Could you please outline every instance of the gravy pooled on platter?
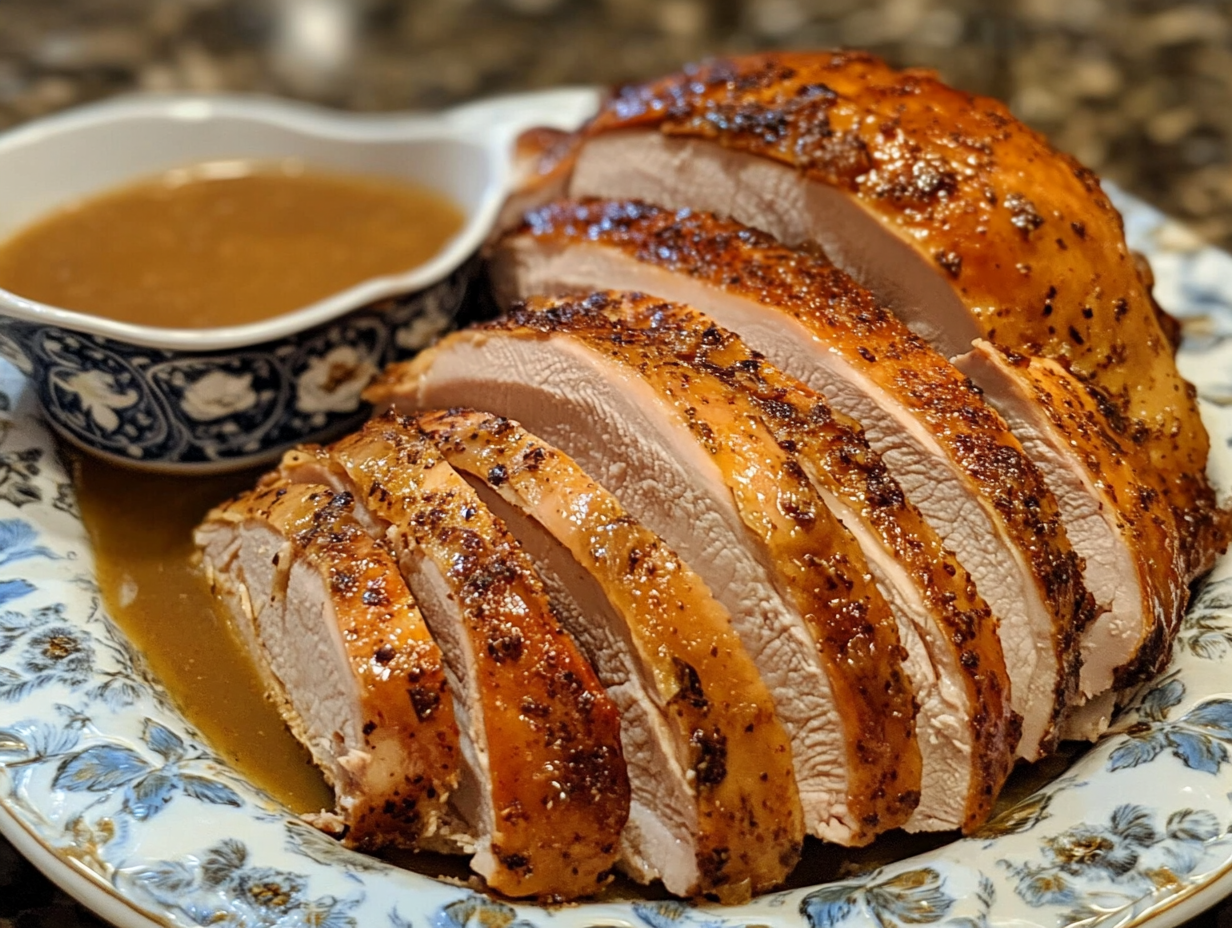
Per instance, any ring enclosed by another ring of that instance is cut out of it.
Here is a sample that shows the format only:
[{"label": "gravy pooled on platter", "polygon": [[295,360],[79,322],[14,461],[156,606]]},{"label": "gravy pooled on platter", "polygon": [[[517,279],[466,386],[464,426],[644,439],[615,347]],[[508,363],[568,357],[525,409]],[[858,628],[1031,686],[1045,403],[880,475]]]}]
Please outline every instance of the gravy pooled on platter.
[{"label": "gravy pooled on platter", "polygon": [[463,225],[463,212],[441,194],[399,180],[339,174],[305,168],[299,161],[273,162],[225,161],[174,170],[59,209],[0,244],[0,288],[49,305],[125,322],[168,328],[201,328],[245,324],[296,310],[373,277],[406,272],[432,258]]},{"label": "gravy pooled on platter", "polygon": [[82,518],[91,538],[99,586],[107,610],[146,661],[149,667],[216,751],[257,784],[298,812],[313,812],[332,807],[333,798],[308,754],[290,734],[276,706],[267,697],[260,675],[230,626],[225,610],[219,609],[197,560],[191,532],[211,506],[253,482],[254,472],[198,479],[140,474],[85,456],[75,457],[75,479]]}]

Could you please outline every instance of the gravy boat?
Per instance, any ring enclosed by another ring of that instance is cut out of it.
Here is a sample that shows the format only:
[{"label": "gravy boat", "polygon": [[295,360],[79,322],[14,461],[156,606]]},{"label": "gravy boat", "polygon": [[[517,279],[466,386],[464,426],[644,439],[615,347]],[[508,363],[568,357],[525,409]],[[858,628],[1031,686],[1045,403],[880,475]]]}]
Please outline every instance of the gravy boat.
[{"label": "gravy boat", "polygon": [[372,278],[297,310],[250,324],[200,329],[163,328],[121,322],[36,302],[0,288],[0,354],[26,372],[53,429],[75,445],[115,461],[159,471],[210,472],[241,468],[272,459],[288,446],[341,433],[365,417],[359,393],[373,374],[390,361],[413,354],[453,324],[477,265],[476,254],[494,224],[513,177],[516,136],[534,125],[571,130],[596,110],[600,94],[592,88],[568,88],[488,99],[435,114],[359,115],[267,98],[235,96],[132,96],[83,107],[26,124],[0,136],[0,240],[58,207],[170,169],[208,161],[299,159],[312,168],[406,180],[444,194],[463,210],[466,223],[431,260],[403,273]]}]

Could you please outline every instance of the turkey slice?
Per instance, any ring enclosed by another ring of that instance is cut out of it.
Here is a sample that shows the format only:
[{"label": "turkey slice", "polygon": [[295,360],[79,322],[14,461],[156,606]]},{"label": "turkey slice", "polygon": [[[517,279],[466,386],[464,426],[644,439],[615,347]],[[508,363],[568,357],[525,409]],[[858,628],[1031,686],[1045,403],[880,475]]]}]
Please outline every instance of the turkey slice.
[{"label": "turkey slice", "polygon": [[[596,201],[554,204],[528,214],[524,225],[501,242],[493,254],[493,278],[504,301],[534,293],[616,288],[642,291],[698,307],[786,372],[822,394],[833,408],[856,419],[896,480],[973,577],[1001,624],[1013,706],[1024,718],[1019,754],[1035,760],[1055,741],[1057,714],[1074,701],[1079,679],[1077,637],[1092,624],[1093,606],[1080,575],[1083,555],[1105,562],[1126,543],[1112,528],[1080,535],[1087,549],[1075,552],[1067,538],[1064,515],[1041,475],[1006,424],[956,368],[909,331],[848,276],[822,260],[782,246],[764,233],[705,213],[671,212],[638,203]],[[1126,666],[1134,657],[1136,640],[1116,639],[1121,650],[1105,652],[1095,666]],[[1139,568],[1121,561],[1119,579],[1125,591],[1140,589]],[[1141,614],[1100,618],[1102,624],[1144,622]],[[1112,676],[1107,672],[1091,686],[1106,689]],[[1121,603],[1128,609],[1135,599],[1124,592]]]},{"label": "turkey slice", "polygon": [[791,736],[796,776],[808,831],[836,842],[862,843],[908,820],[918,801],[921,775],[911,688],[901,666],[903,652],[892,617],[853,538],[829,512],[791,456],[781,448],[757,416],[728,407],[723,397],[694,389],[688,370],[660,352],[653,334],[626,327],[604,315],[614,301],[601,296],[587,302],[536,303],[535,308],[449,337],[414,361],[390,368],[367,395],[373,403],[406,409],[475,405],[515,419],[565,452],[696,570],[728,612],[774,698],[777,713]]},{"label": "turkey slice", "polygon": [[[1175,534],[1167,529],[1167,513],[1156,493],[1137,479],[1132,461],[1121,440],[1110,431],[1090,392],[1054,360],[1026,357],[998,349],[984,340],[977,340],[972,351],[956,360],[958,367],[979,380],[1036,460],[1054,459],[1049,473],[1076,549],[1085,554],[1087,583],[1100,607],[1107,610],[1083,639],[1083,692],[1092,699],[1111,687],[1120,689],[1163,670],[1171,654],[1171,647],[1184,606],[1184,563]],[[1066,467],[1074,452],[1099,463],[1098,470]],[[1128,666],[1115,659],[1128,644],[1132,645],[1135,660]],[[1090,539],[1111,536],[1121,542],[1116,547],[1090,545]],[[1109,700],[1104,700],[1103,724],[1108,722]]]},{"label": "turkey slice", "polygon": [[855,422],[832,411],[823,399],[799,381],[782,374],[731,333],[694,309],[652,302],[621,306],[620,319],[628,324],[655,331],[668,354],[687,367],[694,388],[702,382],[731,406],[758,413],[781,446],[792,451],[831,511],[855,537],[882,592],[898,619],[899,633],[909,655],[906,665],[919,707],[917,726],[924,766],[920,804],[905,826],[907,831],[973,829],[985,821],[1013,763],[1021,722],[1009,705],[1010,683],[995,620],[970,578],[893,480]]},{"label": "turkey slice", "polygon": [[803,825],[791,758],[791,747],[758,672],[733,629],[730,616],[691,569],[562,452],[523,430],[516,422],[482,413],[456,411],[422,416],[418,422],[450,463],[476,485],[481,498],[508,526],[534,560],[550,592],[555,611],[589,657],[622,716],[622,738],[632,792],[630,818],[622,839],[624,867],[642,883],[657,878],[675,895],[711,894],[731,903],[780,885],[795,865],[803,838]]},{"label": "turkey slice", "polygon": [[273,480],[212,510],[194,533],[212,588],[227,604],[239,632],[295,736],[307,747],[336,794],[336,811],[317,820],[343,829],[343,843],[365,851],[387,846],[424,847],[448,819],[446,801],[456,786],[461,759],[458,730],[439,652],[392,558],[358,525],[351,496],[322,486]]},{"label": "turkey slice", "polygon": [[369,528],[393,553],[443,654],[471,780],[461,808],[478,835],[471,866],[495,890],[509,896],[564,900],[592,894],[604,886],[619,853],[619,839],[627,818],[629,790],[620,744],[618,712],[575,644],[552,617],[542,584],[524,551],[412,422],[393,416],[370,422],[361,430],[327,448],[289,451],[279,468],[284,477],[297,482],[323,483],[353,494]]}]

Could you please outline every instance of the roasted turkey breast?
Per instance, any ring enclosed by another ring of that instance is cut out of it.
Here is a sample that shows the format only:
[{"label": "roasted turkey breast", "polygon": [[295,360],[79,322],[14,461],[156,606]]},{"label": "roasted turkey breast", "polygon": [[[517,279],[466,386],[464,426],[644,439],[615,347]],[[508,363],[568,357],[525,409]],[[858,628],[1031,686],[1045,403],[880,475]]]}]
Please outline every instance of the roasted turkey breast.
[{"label": "roasted turkey breast", "polygon": [[[635,202],[557,203],[529,213],[523,226],[503,239],[492,254],[493,278],[504,301],[531,294],[607,288],[635,289],[692,304],[730,328],[787,373],[823,394],[834,408],[857,419],[894,477],[971,574],[1001,622],[1002,638],[1014,690],[1010,699],[1024,721],[1019,753],[1035,760],[1056,736],[1056,714],[1071,703],[1079,681],[1077,635],[1092,623],[1094,607],[1083,586],[1079,556],[1070,546],[1056,500],[1006,424],[956,368],[906,328],[848,276],[822,260],[787,248],[762,233],[709,214],[667,211]],[[1120,650],[1099,653],[1092,666],[1105,669],[1095,689],[1108,689],[1114,668],[1131,663],[1138,639],[1112,641]],[[1088,553],[1102,564],[1126,545],[1119,534],[1086,532]],[[1131,604],[1140,579],[1132,564],[1117,577],[1128,587],[1121,595]],[[1139,612],[1095,620],[1124,627],[1144,617]]]},{"label": "roasted turkey breast", "polygon": [[371,851],[387,844],[414,848],[428,845],[448,816],[446,801],[457,785],[461,756],[458,730],[439,652],[392,558],[363,531],[353,513],[353,497],[322,486],[273,480],[210,511],[195,536],[212,589],[228,603],[237,630],[267,677],[267,686],[294,734],[309,750],[334,790],[338,801],[332,816],[348,846]]},{"label": "roasted turkey breast", "polygon": [[[1095,399],[1081,383],[1050,358],[1028,358],[978,339],[972,351],[956,359],[958,367],[978,378],[986,394],[993,398],[1036,461],[1054,460],[1051,466],[1044,464],[1076,549],[1083,551],[1087,561],[1085,576],[1100,607],[1106,611],[1082,642],[1084,691],[1094,697],[1107,688],[1124,689],[1161,670],[1171,654],[1171,644],[1186,604],[1185,559],[1156,498],[1136,477],[1132,456],[1125,451],[1124,440],[1112,433]],[[1126,641],[1134,642],[1134,661],[1117,665],[1107,656],[1121,653]],[[1089,539],[1095,536],[1119,538],[1120,546],[1092,546]],[[1088,468],[1065,467],[1075,453],[1093,464]]]},{"label": "roasted turkey breast", "polygon": [[285,480],[327,485],[354,496],[372,533],[391,549],[443,654],[470,779],[459,788],[456,804],[477,834],[471,866],[494,889],[508,896],[569,899],[590,894],[603,887],[616,860],[629,806],[629,788],[620,744],[618,712],[573,641],[553,619],[541,582],[526,554],[412,421],[390,416],[370,422],[362,430],[327,448],[288,452],[278,470]]},{"label": "roasted turkey breast", "polygon": [[666,352],[688,370],[692,385],[724,400],[730,407],[758,415],[781,446],[793,453],[830,510],[855,537],[882,592],[898,620],[899,635],[908,653],[907,668],[918,706],[917,727],[923,766],[920,803],[904,827],[907,831],[973,829],[985,821],[1013,763],[1022,721],[1010,707],[1010,683],[994,618],[966,572],[917,511],[865,441],[858,424],[834,412],[804,384],[779,372],[738,338],[692,308],[645,300],[615,302],[608,313],[628,325],[656,332]]},{"label": "roasted turkey breast", "polygon": [[514,418],[570,455],[638,520],[660,535],[700,575],[729,613],[773,696],[778,714],[791,736],[797,782],[809,832],[841,843],[861,843],[908,820],[920,797],[920,756],[914,728],[915,707],[894,620],[854,538],[830,513],[791,454],[784,450],[755,413],[733,408],[693,378],[689,369],[664,351],[659,335],[614,321],[608,312],[619,298],[599,296],[589,301],[536,301],[507,318],[450,336],[412,362],[391,368],[366,394],[375,405],[411,409],[472,405]]},{"label": "roasted turkey breast", "polygon": [[964,354],[976,336],[1023,355],[1055,358],[1097,398],[1106,427],[1124,446],[1144,491],[1159,494],[1188,560],[1186,578],[1207,568],[1227,541],[1228,515],[1217,509],[1205,471],[1209,441],[1197,411],[1194,391],[1176,372],[1172,346],[1124,238],[1119,215],[1104,196],[1094,175],[1015,120],[1003,104],[950,89],[923,71],[894,71],[872,56],[857,52],[764,54],[709,62],[659,80],[620,89],[570,146],[556,146],[522,199],[580,196],[635,198],[670,208],[687,207],[724,214],[773,234],[788,245],[815,243],[948,357]]},{"label": "roasted turkey breast", "polygon": [[1228,544],[1232,513],[1218,508],[1206,470],[1209,444],[1192,387],[1176,371],[1177,325],[1154,303],[1149,267],[1127,250],[1120,218],[1093,175],[1012,118],[1007,108],[857,52],[782,52],[711,61],[613,94],[578,131],[530,130],[513,151],[516,184],[483,251],[503,317],[451,334],[414,359],[389,367],[365,393],[381,415],[333,446],[296,449],[253,491],[214,510],[197,532],[205,564],[296,731],[337,791],[337,810],[315,817],[359,848],[390,843],[473,854],[472,866],[498,894],[560,902],[600,891],[615,867],[676,894],[737,902],[785,882],[808,835],[855,847],[891,829],[974,831],[987,817],[1016,759],[1039,760],[1067,737],[1097,738],[1123,695],[1165,664],[1194,580]]},{"label": "roasted turkey breast", "polygon": [[585,651],[621,713],[623,746],[631,785],[630,818],[623,835],[622,867],[643,883],[657,878],[676,895],[710,894],[732,903],[783,883],[799,856],[804,831],[789,741],[756,668],[733,629],[730,616],[691,569],[562,452],[523,430],[517,423],[483,413],[458,411],[425,415],[417,421],[452,465],[475,483],[483,500],[511,529],[543,575],[556,613]]}]

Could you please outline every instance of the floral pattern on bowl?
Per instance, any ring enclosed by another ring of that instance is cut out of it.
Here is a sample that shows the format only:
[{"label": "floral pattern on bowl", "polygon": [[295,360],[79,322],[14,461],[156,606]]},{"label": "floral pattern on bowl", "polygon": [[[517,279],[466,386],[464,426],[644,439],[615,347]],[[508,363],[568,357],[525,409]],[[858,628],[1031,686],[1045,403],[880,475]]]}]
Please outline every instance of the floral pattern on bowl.
[{"label": "floral pattern on bowl", "polygon": [[73,443],[117,460],[169,469],[204,471],[257,463],[296,443],[339,434],[361,421],[366,411],[359,394],[379,369],[422,348],[452,325],[476,267],[473,259],[442,281],[420,292],[366,306],[337,320],[279,340],[231,351],[198,353],[139,347],[96,335],[0,315],[0,353],[30,377],[52,427]]},{"label": "floral pattern on bowl", "polygon": [[[1002,811],[976,834],[877,869],[845,873],[840,881],[770,894],[733,908],[619,898],[554,909],[509,904],[345,850],[237,775],[182,718],[100,604],[89,547],[75,508],[73,492],[31,391],[19,372],[0,365],[0,829],[53,855],[55,876],[84,895],[98,891],[127,905],[121,924],[431,928],[908,928],[915,926],[1120,928],[1150,921],[1158,928],[1174,924],[1232,888],[1232,560],[1223,557],[1184,619],[1171,667],[1137,693],[1106,735],[1056,778]],[[144,410],[174,395],[187,423],[174,426],[218,447],[250,434],[271,408],[295,409],[304,417],[348,414],[330,407],[377,349],[360,338],[345,351],[325,336],[298,355],[243,369],[182,359],[118,359],[106,377],[83,380],[68,365],[55,373],[80,426],[118,434]],[[1165,250],[1181,240],[1159,215],[1123,198],[1133,243],[1155,259],[1162,292],[1185,297],[1169,308],[1202,324],[1181,359],[1207,402],[1221,490],[1232,488],[1227,462],[1232,426],[1223,399],[1232,389],[1232,258],[1207,250]],[[1172,274],[1199,273],[1224,289],[1188,291]],[[301,389],[274,380],[274,368],[297,372]],[[158,368],[158,376],[138,381],[133,372]]]}]

